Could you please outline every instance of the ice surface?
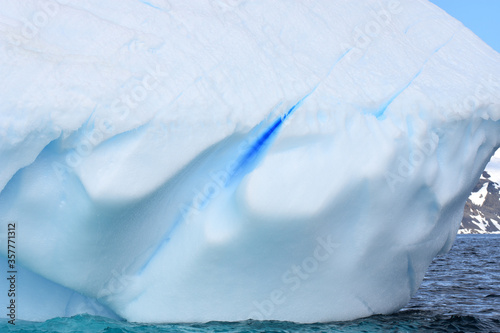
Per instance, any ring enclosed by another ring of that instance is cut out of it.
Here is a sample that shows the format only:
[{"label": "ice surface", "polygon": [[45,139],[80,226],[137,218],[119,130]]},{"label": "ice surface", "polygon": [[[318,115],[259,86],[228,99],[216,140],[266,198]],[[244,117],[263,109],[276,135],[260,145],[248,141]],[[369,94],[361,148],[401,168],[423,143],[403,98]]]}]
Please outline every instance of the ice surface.
[{"label": "ice surface", "polygon": [[[49,0],[44,3],[33,1],[1,1],[0,33],[0,209],[1,269],[6,272],[7,224],[16,223],[16,261],[23,267],[18,273],[18,319],[39,320],[85,312],[143,322],[174,322],[222,320],[269,319],[309,322],[343,320],[394,312],[404,306],[416,291],[432,258],[449,250],[459,227],[465,201],[491,156],[500,145],[500,56],[451,16],[424,0],[262,1],[228,0],[206,1],[96,1]],[[1,279],[0,290],[7,290],[7,280]],[[1,304],[10,301],[2,291]]]}]

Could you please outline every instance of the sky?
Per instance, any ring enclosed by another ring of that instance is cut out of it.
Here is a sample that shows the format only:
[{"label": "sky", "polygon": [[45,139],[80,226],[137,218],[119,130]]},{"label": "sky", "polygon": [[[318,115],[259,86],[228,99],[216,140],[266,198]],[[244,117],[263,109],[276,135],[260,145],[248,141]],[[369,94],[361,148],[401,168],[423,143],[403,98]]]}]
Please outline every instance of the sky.
[{"label": "sky", "polygon": [[498,150],[496,154],[492,159],[488,166],[486,168],[490,175],[492,180],[498,183],[500,183],[500,150]]},{"label": "sky", "polygon": [[446,11],[446,12],[460,21],[482,39],[498,52],[500,52],[500,0],[429,0],[432,2]]}]

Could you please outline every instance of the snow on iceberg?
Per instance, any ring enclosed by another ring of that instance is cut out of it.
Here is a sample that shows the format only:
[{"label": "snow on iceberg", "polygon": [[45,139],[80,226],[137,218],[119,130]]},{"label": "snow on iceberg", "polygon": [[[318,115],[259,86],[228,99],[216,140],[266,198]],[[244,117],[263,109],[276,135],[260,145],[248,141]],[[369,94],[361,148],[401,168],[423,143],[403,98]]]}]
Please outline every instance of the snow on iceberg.
[{"label": "snow on iceberg", "polygon": [[[460,224],[464,203],[495,149],[500,146],[500,55],[445,12],[425,0],[260,1],[230,0],[198,1],[162,0],[113,2],[109,1],[1,1],[0,28],[1,85],[0,100],[0,245],[2,272],[15,270],[16,319],[39,320],[84,312],[142,322],[238,321],[250,318],[312,322],[350,319],[394,312],[404,306],[416,291],[432,259],[450,249]],[[1,279],[1,306],[10,304],[9,280]],[[8,236],[15,240],[15,264],[7,268]],[[7,231],[15,223],[15,234]]]}]

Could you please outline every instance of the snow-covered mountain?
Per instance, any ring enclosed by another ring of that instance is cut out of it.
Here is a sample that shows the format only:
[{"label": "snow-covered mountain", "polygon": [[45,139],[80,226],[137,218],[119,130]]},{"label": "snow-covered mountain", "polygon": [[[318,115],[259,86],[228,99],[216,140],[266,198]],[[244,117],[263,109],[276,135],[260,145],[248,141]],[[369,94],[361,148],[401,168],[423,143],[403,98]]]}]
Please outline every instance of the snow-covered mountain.
[{"label": "snow-covered mountain", "polygon": [[468,199],[464,208],[464,216],[460,227],[459,234],[471,234],[500,233],[500,187],[498,178],[499,174],[499,170],[498,166],[500,163],[499,152],[492,159],[486,170],[482,175],[478,183]]}]

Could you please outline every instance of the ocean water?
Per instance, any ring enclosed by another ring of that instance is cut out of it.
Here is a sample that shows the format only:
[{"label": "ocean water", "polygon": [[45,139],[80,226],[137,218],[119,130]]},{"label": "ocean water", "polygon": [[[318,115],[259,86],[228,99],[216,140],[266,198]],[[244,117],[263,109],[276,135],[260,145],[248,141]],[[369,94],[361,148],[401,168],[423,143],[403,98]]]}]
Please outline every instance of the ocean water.
[{"label": "ocean water", "polygon": [[407,306],[396,314],[370,317],[349,322],[310,324],[299,324],[284,322],[265,322],[249,321],[232,323],[180,324],[150,325],[131,323],[84,315],[68,318],[56,318],[42,323],[19,321],[15,326],[9,325],[4,321],[0,321],[0,332],[118,332],[246,332],[250,333],[263,332],[500,332],[500,235],[460,235],[457,239],[450,253],[444,257],[436,258],[430,267],[419,291]]}]

